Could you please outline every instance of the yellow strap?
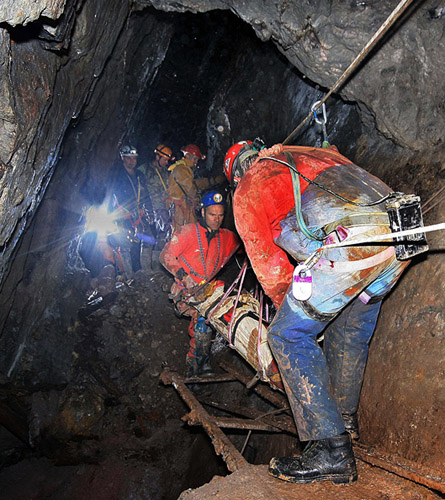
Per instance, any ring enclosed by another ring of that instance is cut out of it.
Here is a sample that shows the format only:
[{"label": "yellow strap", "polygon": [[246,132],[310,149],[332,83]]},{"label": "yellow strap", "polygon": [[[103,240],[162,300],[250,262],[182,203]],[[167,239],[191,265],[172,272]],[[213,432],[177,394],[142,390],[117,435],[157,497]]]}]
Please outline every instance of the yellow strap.
[{"label": "yellow strap", "polygon": [[155,169],[158,175],[165,190],[167,192],[168,190],[164,182],[160,173],[156,167],[155,168]]}]

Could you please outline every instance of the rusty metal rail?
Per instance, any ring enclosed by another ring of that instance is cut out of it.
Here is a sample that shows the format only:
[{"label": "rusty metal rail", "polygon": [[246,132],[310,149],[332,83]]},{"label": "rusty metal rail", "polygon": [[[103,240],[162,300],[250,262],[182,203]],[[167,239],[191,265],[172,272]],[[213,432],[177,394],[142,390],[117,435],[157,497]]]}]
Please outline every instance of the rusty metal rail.
[{"label": "rusty metal rail", "polygon": [[[248,417],[244,419],[231,417],[215,417],[209,414],[185,384],[196,381],[192,379],[184,379],[174,372],[166,368],[160,378],[165,385],[173,385],[191,411],[181,419],[191,425],[201,425],[211,439],[216,452],[222,457],[231,473],[249,464],[220,428],[232,428],[248,430],[249,434],[253,430],[269,432],[287,432],[295,434],[296,430],[292,418],[286,415],[279,416],[274,414],[288,409],[287,402],[281,394],[274,391],[268,386],[264,385],[255,386],[253,390],[263,398],[279,408],[269,413],[263,413],[258,410],[242,407],[228,403],[215,402],[211,400],[203,400],[203,404],[231,413]],[[445,494],[445,478],[442,472],[408,460],[396,455],[386,454],[360,443],[354,443],[354,453],[356,458],[364,462],[441,493]],[[218,381],[228,381],[237,380],[247,387],[251,379],[229,363],[220,362],[220,366],[227,371],[228,375],[219,377]],[[215,379],[199,379],[201,383],[211,383]]]},{"label": "rusty metal rail", "polygon": [[187,384],[204,383],[208,383],[227,382],[234,381],[238,380],[232,375],[226,374],[228,375],[220,375],[212,377],[207,378],[197,377],[192,377],[184,378],[184,382]]},{"label": "rusty metal rail", "polygon": [[216,402],[209,399],[204,399],[200,398],[200,402],[205,405],[236,415],[240,415],[247,418],[258,421],[259,420],[263,423],[287,433],[293,434],[297,434],[295,424],[292,418],[286,415],[277,415],[276,412],[266,414],[253,408],[243,407],[225,402]]},{"label": "rusty metal rail", "polygon": [[226,463],[229,471],[233,472],[241,468],[249,465],[241,454],[220,429],[215,422],[213,417],[207,413],[203,407],[188,388],[181,377],[177,373],[173,372],[166,368],[161,375],[162,382],[166,385],[173,385],[175,388],[192,411],[189,415],[193,420],[200,423],[211,439],[214,447],[217,454],[221,455],[223,459]]},{"label": "rusty metal rail", "polygon": [[[288,405],[285,395],[279,392],[272,389],[266,385],[262,384],[260,385],[256,385],[253,389],[256,393],[269,402],[278,408],[287,409]],[[252,379],[245,375],[239,370],[229,363],[223,361],[219,361],[219,366],[225,370],[228,374],[233,376],[247,387]]]},{"label": "rusty metal rail", "polygon": [[[241,419],[230,417],[212,417],[214,423],[220,428],[236,429],[245,430],[254,430],[270,432],[283,432],[280,430],[273,426],[268,425],[259,421],[247,419]],[[201,425],[200,420],[196,418],[196,412],[191,412],[183,417],[182,416],[182,420],[186,422],[190,425]]]},{"label": "rusty metal rail", "polygon": [[443,473],[415,462],[410,461],[399,456],[382,453],[368,446],[360,444],[354,444],[354,453],[357,459],[383,469],[399,476],[445,494],[445,478]]}]

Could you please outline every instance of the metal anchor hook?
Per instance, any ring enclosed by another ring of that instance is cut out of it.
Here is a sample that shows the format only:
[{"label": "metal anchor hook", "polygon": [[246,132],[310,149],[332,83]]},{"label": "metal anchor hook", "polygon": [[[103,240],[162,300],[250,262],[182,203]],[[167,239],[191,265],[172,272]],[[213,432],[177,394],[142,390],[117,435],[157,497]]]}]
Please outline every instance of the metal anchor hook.
[{"label": "metal anchor hook", "polygon": [[327,124],[326,107],[324,101],[321,107],[322,113],[322,118],[320,118],[317,114],[316,107],[323,101],[319,100],[312,105],[311,110],[314,116],[315,122],[319,125],[321,125],[323,134],[323,142],[322,147],[327,147],[329,146],[329,142],[327,137],[326,122]]}]

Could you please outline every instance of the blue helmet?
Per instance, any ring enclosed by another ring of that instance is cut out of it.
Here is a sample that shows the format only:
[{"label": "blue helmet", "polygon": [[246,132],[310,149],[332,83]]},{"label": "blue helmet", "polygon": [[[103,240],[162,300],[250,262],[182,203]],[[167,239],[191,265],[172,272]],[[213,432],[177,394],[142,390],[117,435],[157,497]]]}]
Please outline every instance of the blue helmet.
[{"label": "blue helmet", "polygon": [[214,205],[222,205],[225,207],[226,202],[225,201],[224,197],[220,192],[215,190],[212,190],[207,192],[202,196],[201,201],[201,207],[203,208],[208,207]]}]

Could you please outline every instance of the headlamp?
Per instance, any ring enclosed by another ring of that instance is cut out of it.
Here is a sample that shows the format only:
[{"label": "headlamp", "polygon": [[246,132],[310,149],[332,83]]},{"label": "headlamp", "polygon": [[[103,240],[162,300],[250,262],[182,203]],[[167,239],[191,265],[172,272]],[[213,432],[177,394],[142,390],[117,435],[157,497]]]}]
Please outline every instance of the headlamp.
[{"label": "headlamp", "polygon": [[98,207],[93,206],[88,209],[85,214],[85,232],[96,232],[99,237],[106,236],[116,231],[116,225],[113,216],[107,209],[106,205],[102,205]]}]

